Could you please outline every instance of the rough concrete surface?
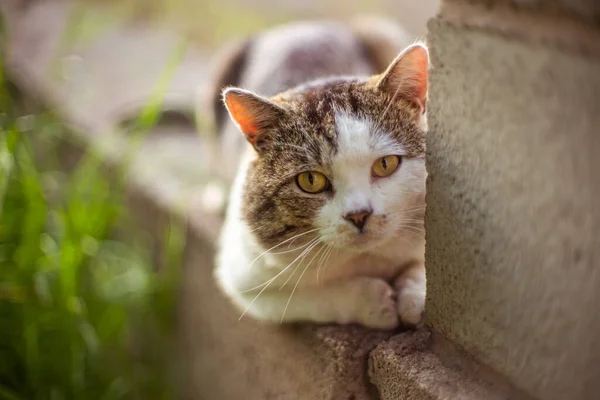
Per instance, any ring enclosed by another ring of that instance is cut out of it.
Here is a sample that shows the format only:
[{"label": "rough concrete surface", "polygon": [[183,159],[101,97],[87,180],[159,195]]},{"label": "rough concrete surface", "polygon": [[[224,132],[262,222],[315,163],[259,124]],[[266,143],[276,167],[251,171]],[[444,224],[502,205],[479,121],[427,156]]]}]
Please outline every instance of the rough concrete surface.
[{"label": "rough concrete surface", "polygon": [[510,1],[496,1],[492,2],[460,0],[446,0],[441,4],[439,15],[446,21],[457,27],[462,27],[466,29],[481,29],[495,31],[508,38],[527,41],[531,44],[548,45],[561,48],[567,51],[592,55],[600,53],[600,31],[593,24],[585,23],[580,19],[563,12],[554,13],[534,8],[529,10],[516,10]]},{"label": "rough concrete surface", "polygon": [[507,39],[492,31],[454,28],[438,19],[429,23],[429,38],[433,67],[431,72],[427,166],[429,172],[426,215],[428,299],[426,306],[428,322],[434,330],[507,377],[520,388],[539,399],[596,399],[600,390],[600,345],[597,339],[600,328],[600,268],[600,181],[598,174],[600,167],[600,58],[563,52],[555,48]]},{"label": "rough concrete surface", "polygon": [[421,399],[452,400],[456,399],[467,400],[524,400],[530,397],[516,391],[510,384],[461,354],[442,338],[434,337],[426,330],[419,330],[415,332],[406,332],[395,336],[377,346],[371,353],[369,359],[369,377],[376,387],[382,400],[414,400]]}]

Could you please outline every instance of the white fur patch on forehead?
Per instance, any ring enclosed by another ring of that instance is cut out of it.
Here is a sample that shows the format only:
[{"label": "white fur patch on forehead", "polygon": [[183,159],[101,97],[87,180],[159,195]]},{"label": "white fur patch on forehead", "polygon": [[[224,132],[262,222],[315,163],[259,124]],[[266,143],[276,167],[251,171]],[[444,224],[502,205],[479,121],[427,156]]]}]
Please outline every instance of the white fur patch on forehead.
[{"label": "white fur patch on forehead", "polygon": [[335,120],[337,132],[338,155],[352,154],[357,155],[370,153],[369,144],[369,138],[371,133],[372,125],[371,121],[365,119],[361,119],[346,113],[336,112],[335,116]]},{"label": "white fur patch on forehead", "polygon": [[338,155],[342,156],[347,155],[359,156],[364,155],[377,155],[382,156],[392,154],[403,155],[405,152],[403,146],[395,140],[392,136],[380,131],[374,122],[366,118],[360,118],[344,112],[335,112],[335,118],[337,133]]}]

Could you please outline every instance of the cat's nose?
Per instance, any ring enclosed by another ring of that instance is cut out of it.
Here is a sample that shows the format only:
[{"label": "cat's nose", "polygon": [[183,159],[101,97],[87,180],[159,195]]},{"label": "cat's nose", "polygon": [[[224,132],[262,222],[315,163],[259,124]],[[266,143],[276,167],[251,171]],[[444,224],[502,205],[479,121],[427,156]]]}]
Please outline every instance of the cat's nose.
[{"label": "cat's nose", "polygon": [[355,212],[352,212],[345,215],[344,218],[350,222],[358,228],[361,233],[368,218],[372,213],[372,209],[369,208]]}]

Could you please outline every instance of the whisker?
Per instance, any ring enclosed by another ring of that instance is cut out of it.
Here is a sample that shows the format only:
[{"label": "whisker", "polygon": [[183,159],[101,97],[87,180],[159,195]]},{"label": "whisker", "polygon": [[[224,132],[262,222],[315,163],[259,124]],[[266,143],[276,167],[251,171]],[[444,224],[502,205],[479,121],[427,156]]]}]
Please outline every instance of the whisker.
[{"label": "whisker", "polygon": [[328,245],[327,251],[322,254],[326,257],[322,256],[320,260],[319,267],[318,265],[316,280],[317,278],[317,285],[319,284],[320,272],[324,264],[331,254],[334,248],[335,247],[330,245],[329,247]]},{"label": "whisker", "polygon": [[404,214],[396,214],[398,215],[393,215],[394,217],[398,217],[399,220],[404,223],[419,224],[421,224],[421,226],[424,222],[424,220],[419,218],[408,218],[404,217]]},{"label": "whisker", "polygon": [[327,257],[323,265],[324,265],[323,270],[323,274],[325,274],[325,271],[327,267],[329,260],[333,252],[333,250],[335,250],[335,254],[337,255],[339,248],[335,247],[332,246],[331,249],[333,249],[329,252]]},{"label": "whisker", "polygon": [[[270,284],[289,268],[293,263],[301,257],[304,252],[302,254],[297,257],[281,271],[276,275],[264,284],[258,286],[257,288],[263,285],[264,285],[260,292],[256,295],[252,301],[246,308],[239,318],[238,321],[242,319],[243,317],[262,293],[267,289]],[[242,292],[240,293],[246,292],[252,290],[250,289]]]},{"label": "whisker", "polygon": [[311,240],[311,241],[304,244],[300,246],[296,247],[292,249],[279,252],[271,252],[268,254],[275,255],[285,254],[297,251],[308,246],[314,239]]},{"label": "whisker", "polygon": [[[261,225],[253,229],[248,231],[250,233],[252,233],[268,225],[269,224],[265,224]],[[244,221],[244,219],[240,218],[239,219],[240,221]]]},{"label": "whisker", "polygon": [[332,246],[331,245],[327,245],[326,247],[326,251],[324,251],[320,258],[317,270],[316,276],[317,284],[319,283],[319,277],[320,271],[322,267],[324,259],[329,250]]},{"label": "whisker", "polygon": [[[270,283],[273,279],[278,277],[282,273],[295,263],[295,261],[302,257],[306,250],[305,250],[298,256],[279,273],[273,278],[270,279],[263,283],[251,288],[241,291],[239,292],[241,293],[245,293],[250,292]],[[304,247],[308,245],[312,244],[318,240],[318,238],[314,238],[306,245],[304,245]],[[298,249],[293,249],[296,250]]]},{"label": "whisker", "polygon": [[396,238],[402,239],[414,249],[418,244],[419,243],[412,243],[404,236],[399,232],[401,231],[407,233],[410,235],[413,235],[424,241],[425,239],[423,232],[419,231],[412,230],[405,225],[401,225],[394,231],[396,232],[392,235]]},{"label": "whisker", "polygon": [[256,286],[245,290],[239,291],[239,293],[247,293],[258,289],[272,282],[277,276],[276,276],[272,278],[271,278],[265,282]]},{"label": "whisker", "polygon": [[[323,273],[325,272],[327,264],[334,250],[336,251],[336,255],[337,254],[338,248],[334,246],[333,247],[331,244],[330,249],[322,263],[319,268],[320,269],[322,268]],[[319,271],[317,271],[317,273],[320,277]]]},{"label": "whisker", "polygon": [[409,242],[405,237],[398,234],[397,234],[392,235],[396,238],[404,240],[410,247],[411,244],[414,249],[414,244]]},{"label": "whisker", "polygon": [[311,264],[314,259],[314,256],[309,263],[304,269],[292,291],[289,297],[285,307],[281,318],[280,323],[282,323],[285,316],[285,314],[293,296],[303,276]]},{"label": "whisker", "polygon": [[423,229],[420,229],[416,227],[405,224],[406,225],[401,225],[400,230],[406,230],[412,232],[422,234],[420,233],[424,233]]},{"label": "whisker", "polygon": [[401,217],[402,219],[411,220],[422,222],[424,221],[424,211],[426,210],[402,210],[404,211],[393,212],[387,213],[388,216]]},{"label": "whisker", "polygon": [[424,225],[423,222],[420,222],[404,221],[399,225],[402,227],[406,227],[415,229],[419,230],[420,229],[424,229]]},{"label": "whisker", "polygon": [[272,250],[284,244],[294,240],[300,237],[318,230],[318,228],[317,228],[298,234],[274,246],[258,255],[250,264],[248,268],[250,269],[255,262],[260,258],[271,251]]},{"label": "whisker", "polygon": [[420,229],[416,227],[408,225],[409,224],[401,224],[394,230],[397,232],[401,231],[405,231],[413,234],[421,238],[423,238],[424,233],[424,229],[421,227]]},{"label": "whisker", "polygon": [[417,206],[412,208],[404,209],[401,211],[399,212],[408,212],[421,210],[425,210],[426,208],[426,206],[424,205],[420,206]]},{"label": "whisker", "polygon": [[405,226],[417,229],[423,229],[424,227],[424,221],[420,220],[422,221],[401,220],[399,225],[400,227]]},{"label": "whisker", "polygon": [[[238,321],[240,321],[246,313],[251,307],[258,297],[266,290],[270,283],[271,283],[280,275],[278,274],[267,282],[261,291],[256,295],[252,301],[246,308],[239,318]],[[280,272],[281,275],[281,273],[286,270],[285,269]]]},{"label": "whisker", "polygon": [[404,222],[400,225],[403,226],[404,226],[415,229],[424,229],[424,225],[423,222],[415,222],[407,221],[409,222]]},{"label": "whisker", "polygon": [[316,238],[312,243],[310,247],[303,251],[302,255],[301,253],[302,258],[297,265],[292,273],[284,283],[280,286],[279,290],[280,290],[288,283],[291,278],[296,272],[301,264],[308,255],[319,243],[316,242],[318,242],[318,238]]}]

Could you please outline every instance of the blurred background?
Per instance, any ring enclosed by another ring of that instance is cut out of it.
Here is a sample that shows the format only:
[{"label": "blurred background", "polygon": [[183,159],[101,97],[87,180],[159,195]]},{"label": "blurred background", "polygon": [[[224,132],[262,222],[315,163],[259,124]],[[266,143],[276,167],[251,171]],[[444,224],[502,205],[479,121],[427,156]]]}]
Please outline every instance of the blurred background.
[{"label": "blurred background", "polygon": [[[323,1],[239,0],[2,0],[0,70],[0,400],[69,399],[169,399],[178,397],[180,365],[177,361],[181,263],[190,224],[216,230],[224,195],[219,182],[213,182],[203,162],[203,129],[195,129],[195,91],[207,83],[213,54],[228,42],[276,24],[302,19],[347,18],[359,15],[385,15],[398,21],[416,38],[425,36],[425,22],[437,12],[437,1],[383,0]],[[162,213],[136,205],[136,193],[153,196],[173,212]]]},{"label": "blurred background", "polygon": [[408,30],[416,35],[423,35],[427,32],[425,25],[428,18],[434,15],[437,9],[438,1],[431,0],[415,2],[405,1],[379,0],[322,1],[318,0],[294,1],[257,0],[247,1],[238,0],[216,1],[170,0],[149,0],[144,2],[137,0],[106,0],[89,2],[108,6],[112,12],[120,14],[122,18],[133,19],[156,23],[168,29],[174,29],[196,43],[210,49],[216,49],[228,40],[249,34],[276,24],[303,19],[319,19],[330,18],[339,19],[350,18],[360,15],[381,15],[394,18]]}]

